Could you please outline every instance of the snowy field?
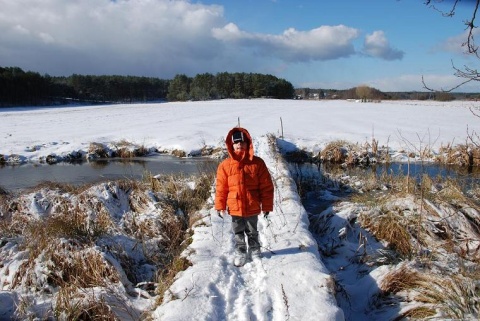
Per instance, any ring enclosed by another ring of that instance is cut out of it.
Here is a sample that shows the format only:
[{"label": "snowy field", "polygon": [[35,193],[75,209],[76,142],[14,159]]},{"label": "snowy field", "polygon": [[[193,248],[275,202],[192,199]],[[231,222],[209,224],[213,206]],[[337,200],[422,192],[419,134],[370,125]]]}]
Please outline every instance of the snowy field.
[{"label": "snowy field", "polygon": [[45,108],[0,108],[0,153],[14,161],[36,161],[51,154],[61,156],[76,151],[88,151],[90,143],[106,144],[123,141],[160,150],[180,149],[192,154],[206,146],[222,146],[224,137],[230,128],[239,124],[248,129],[253,137],[272,133],[302,148],[312,151],[318,151],[329,142],[336,140],[345,140],[352,143],[370,142],[374,137],[382,145],[388,146],[395,151],[405,149],[409,143],[419,146],[437,148],[442,145],[466,143],[467,130],[480,132],[480,119],[474,116],[469,109],[479,107],[480,103],[466,102],[397,101],[376,103],[360,103],[339,101],[268,100],[225,100],[201,102],[186,102],[151,104]]},{"label": "snowy field", "polygon": [[[149,296],[127,280],[114,287],[124,295],[124,308],[130,312],[122,314],[121,320],[137,320],[140,314],[150,311],[152,320],[274,320],[309,320],[342,321],[392,320],[411,306],[384,307],[380,312],[366,309],[378,294],[380,281],[391,267],[385,266],[374,268],[363,278],[358,279],[358,272],[346,259],[346,251],[356,252],[359,230],[347,230],[352,217],[362,209],[347,202],[327,210],[334,218],[332,237],[344,233],[344,253],[335,259],[322,257],[315,239],[309,231],[309,220],[287,166],[270,148],[267,134],[282,135],[282,125],[284,140],[311,151],[318,151],[329,142],[339,140],[362,143],[374,137],[382,145],[388,145],[393,151],[404,149],[406,140],[435,148],[448,143],[465,143],[467,130],[480,132],[480,121],[468,109],[477,107],[472,102],[403,102],[361,103],[337,101],[227,100],[221,101],[103,106],[0,109],[0,155],[33,162],[49,155],[63,155],[76,151],[87,151],[91,142],[107,144],[124,140],[160,150],[180,149],[193,154],[206,145],[220,147],[228,130],[238,124],[248,129],[253,137],[256,153],[266,161],[275,183],[275,207],[269,222],[260,217],[259,226],[264,258],[236,269],[232,264],[234,247],[228,218],[222,220],[215,215],[211,199],[202,213],[203,221],[194,230],[193,241],[185,253],[193,265],[179,274],[159,307],[155,305],[155,296]],[[15,307],[30,290],[26,287],[10,288],[23,259],[13,240],[5,239],[2,243],[0,274],[0,320],[8,320],[14,313]],[[111,216],[119,219],[128,214],[123,206],[114,207],[113,203],[129,204],[117,194],[114,199],[105,184],[91,188],[91,193],[112,204]],[[48,214],[48,194],[45,190],[24,196],[32,214],[38,218]],[[346,305],[336,301],[334,275],[351,283],[343,285],[353,300],[348,312],[341,311]],[[53,304],[52,296],[33,297],[32,312],[40,313]],[[161,215],[152,204],[144,214],[160,219]],[[371,250],[376,251],[381,245],[369,240]],[[38,261],[38,274],[47,267]],[[406,207],[415,207],[413,202],[405,201]],[[97,292],[108,300],[108,293]],[[326,192],[325,197],[334,197]]]}]

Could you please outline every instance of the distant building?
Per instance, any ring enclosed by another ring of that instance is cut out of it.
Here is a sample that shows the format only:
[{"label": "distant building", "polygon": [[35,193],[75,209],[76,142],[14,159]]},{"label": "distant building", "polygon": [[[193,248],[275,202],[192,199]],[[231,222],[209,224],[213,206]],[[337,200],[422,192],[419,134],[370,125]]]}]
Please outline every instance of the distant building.
[{"label": "distant building", "polygon": [[295,99],[303,99],[316,100],[323,99],[325,98],[325,94],[323,90],[319,89],[299,88],[295,90]]}]

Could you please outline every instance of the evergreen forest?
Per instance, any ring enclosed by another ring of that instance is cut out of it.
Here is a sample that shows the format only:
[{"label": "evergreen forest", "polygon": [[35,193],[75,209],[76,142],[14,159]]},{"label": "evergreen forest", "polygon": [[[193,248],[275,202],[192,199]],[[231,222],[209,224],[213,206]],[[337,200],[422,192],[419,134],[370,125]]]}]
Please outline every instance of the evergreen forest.
[{"label": "evergreen forest", "polygon": [[39,106],[72,103],[108,104],[113,103],[131,103],[161,101],[175,101],[247,98],[258,98],[265,97],[281,99],[290,99],[294,97],[294,89],[291,83],[275,76],[255,73],[230,73],[224,72],[214,75],[209,73],[199,74],[191,78],[185,75],[177,75],[171,80],[148,77],[109,75],[82,75],[74,74],[70,76],[55,77],[47,75],[41,75],[37,72],[25,71],[18,67],[0,67],[0,107],[17,106]]}]

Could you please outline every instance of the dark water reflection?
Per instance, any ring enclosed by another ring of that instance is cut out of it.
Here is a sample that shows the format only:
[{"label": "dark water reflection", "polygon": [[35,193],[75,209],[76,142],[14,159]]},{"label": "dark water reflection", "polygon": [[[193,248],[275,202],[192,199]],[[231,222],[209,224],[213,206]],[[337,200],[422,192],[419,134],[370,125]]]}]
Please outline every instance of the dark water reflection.
[{"label": "dark water reflection", "polygon": [[445,178],[480,177],[480,168],[476,167],[464,167],[452,165],[447,165],[427,163],[422,164],[418,163],[409,164],[405,163],[392,163],[394,164],[375,165],[371,168],[378,174],[385,173],[392,173],[397,175],[401,174],[406,175],[408,174],[417,177],[421,177],[424,173],[431,177],[439,176]]},{"label": "dark water reflection", "polygon": [[4,166],[0,168],[0,186],[9,191],[19,190],[35,186],[42,182],[47,181],[80,185],[85,183],[89,183],[120,179],[141,179],[146,172],[150,173],[154,175],[161,174],[180,174],[189,175],[196,174],[209,169],[216,168],[216,161],[208,158],[180,158],[164,155],[159,155],[141,158],[100,160],[91,162],[73,163],[60,163],[52,165],[44,164],[25,164],[14,166]]},{"label": "dark water reflection", "polygon": [[455,178],[459,179],[466,178],[480,178],[480,168],[476,167],[465,167],[432,163],[393,163],[389,164],[378,164],[371,167],[371,171],[375,171],[377,175],[385,174],[402,175],[406,176],[407,174],[420,179],[423,175],[427,175],[432,178],[438,177],[447,178]]},{"label": "dark water reflection", "polygon": [[405,176],[408,175],[419,180],[423,175],[427,175],[432,178],[450,178],[455,179],[467,186],[480,183],[480,167],[464,167],[452,165],[446,165],[435,163],[423,163],[417,162],[415,163],[400,163],[378,164],[374,164],[367,167],[358,167],[344,168],[338,165],[324,164],[321,165],[317,168],[322,172],[336,172],[341,171],[348,175],[357,175],[361,173],[366,174],[374,173],[378,176],[383,175]]}]

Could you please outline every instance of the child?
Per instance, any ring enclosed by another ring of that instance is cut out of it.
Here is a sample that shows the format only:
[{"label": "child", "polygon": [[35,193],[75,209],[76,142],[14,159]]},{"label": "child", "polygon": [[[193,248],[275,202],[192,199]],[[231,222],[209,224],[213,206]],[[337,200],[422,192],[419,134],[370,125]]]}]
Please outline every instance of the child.
[{"label": "child", "polygon": [[243,266],[249,257],[253,259],[262,257],[257,229],[258,215],[263,211],[265,219],[273,209],[274,188],[269,171],[262,158],[254,156],[252,139],[248,131],[244,128],[236,127],[229,131],[226,137],[226,145],[229,157],[219,164],[217,171],[215,202],[215,209],[221,218],[227,213],[232,216],[232,229],[235,236],[236,248],[234,262],[234,266]]}]

